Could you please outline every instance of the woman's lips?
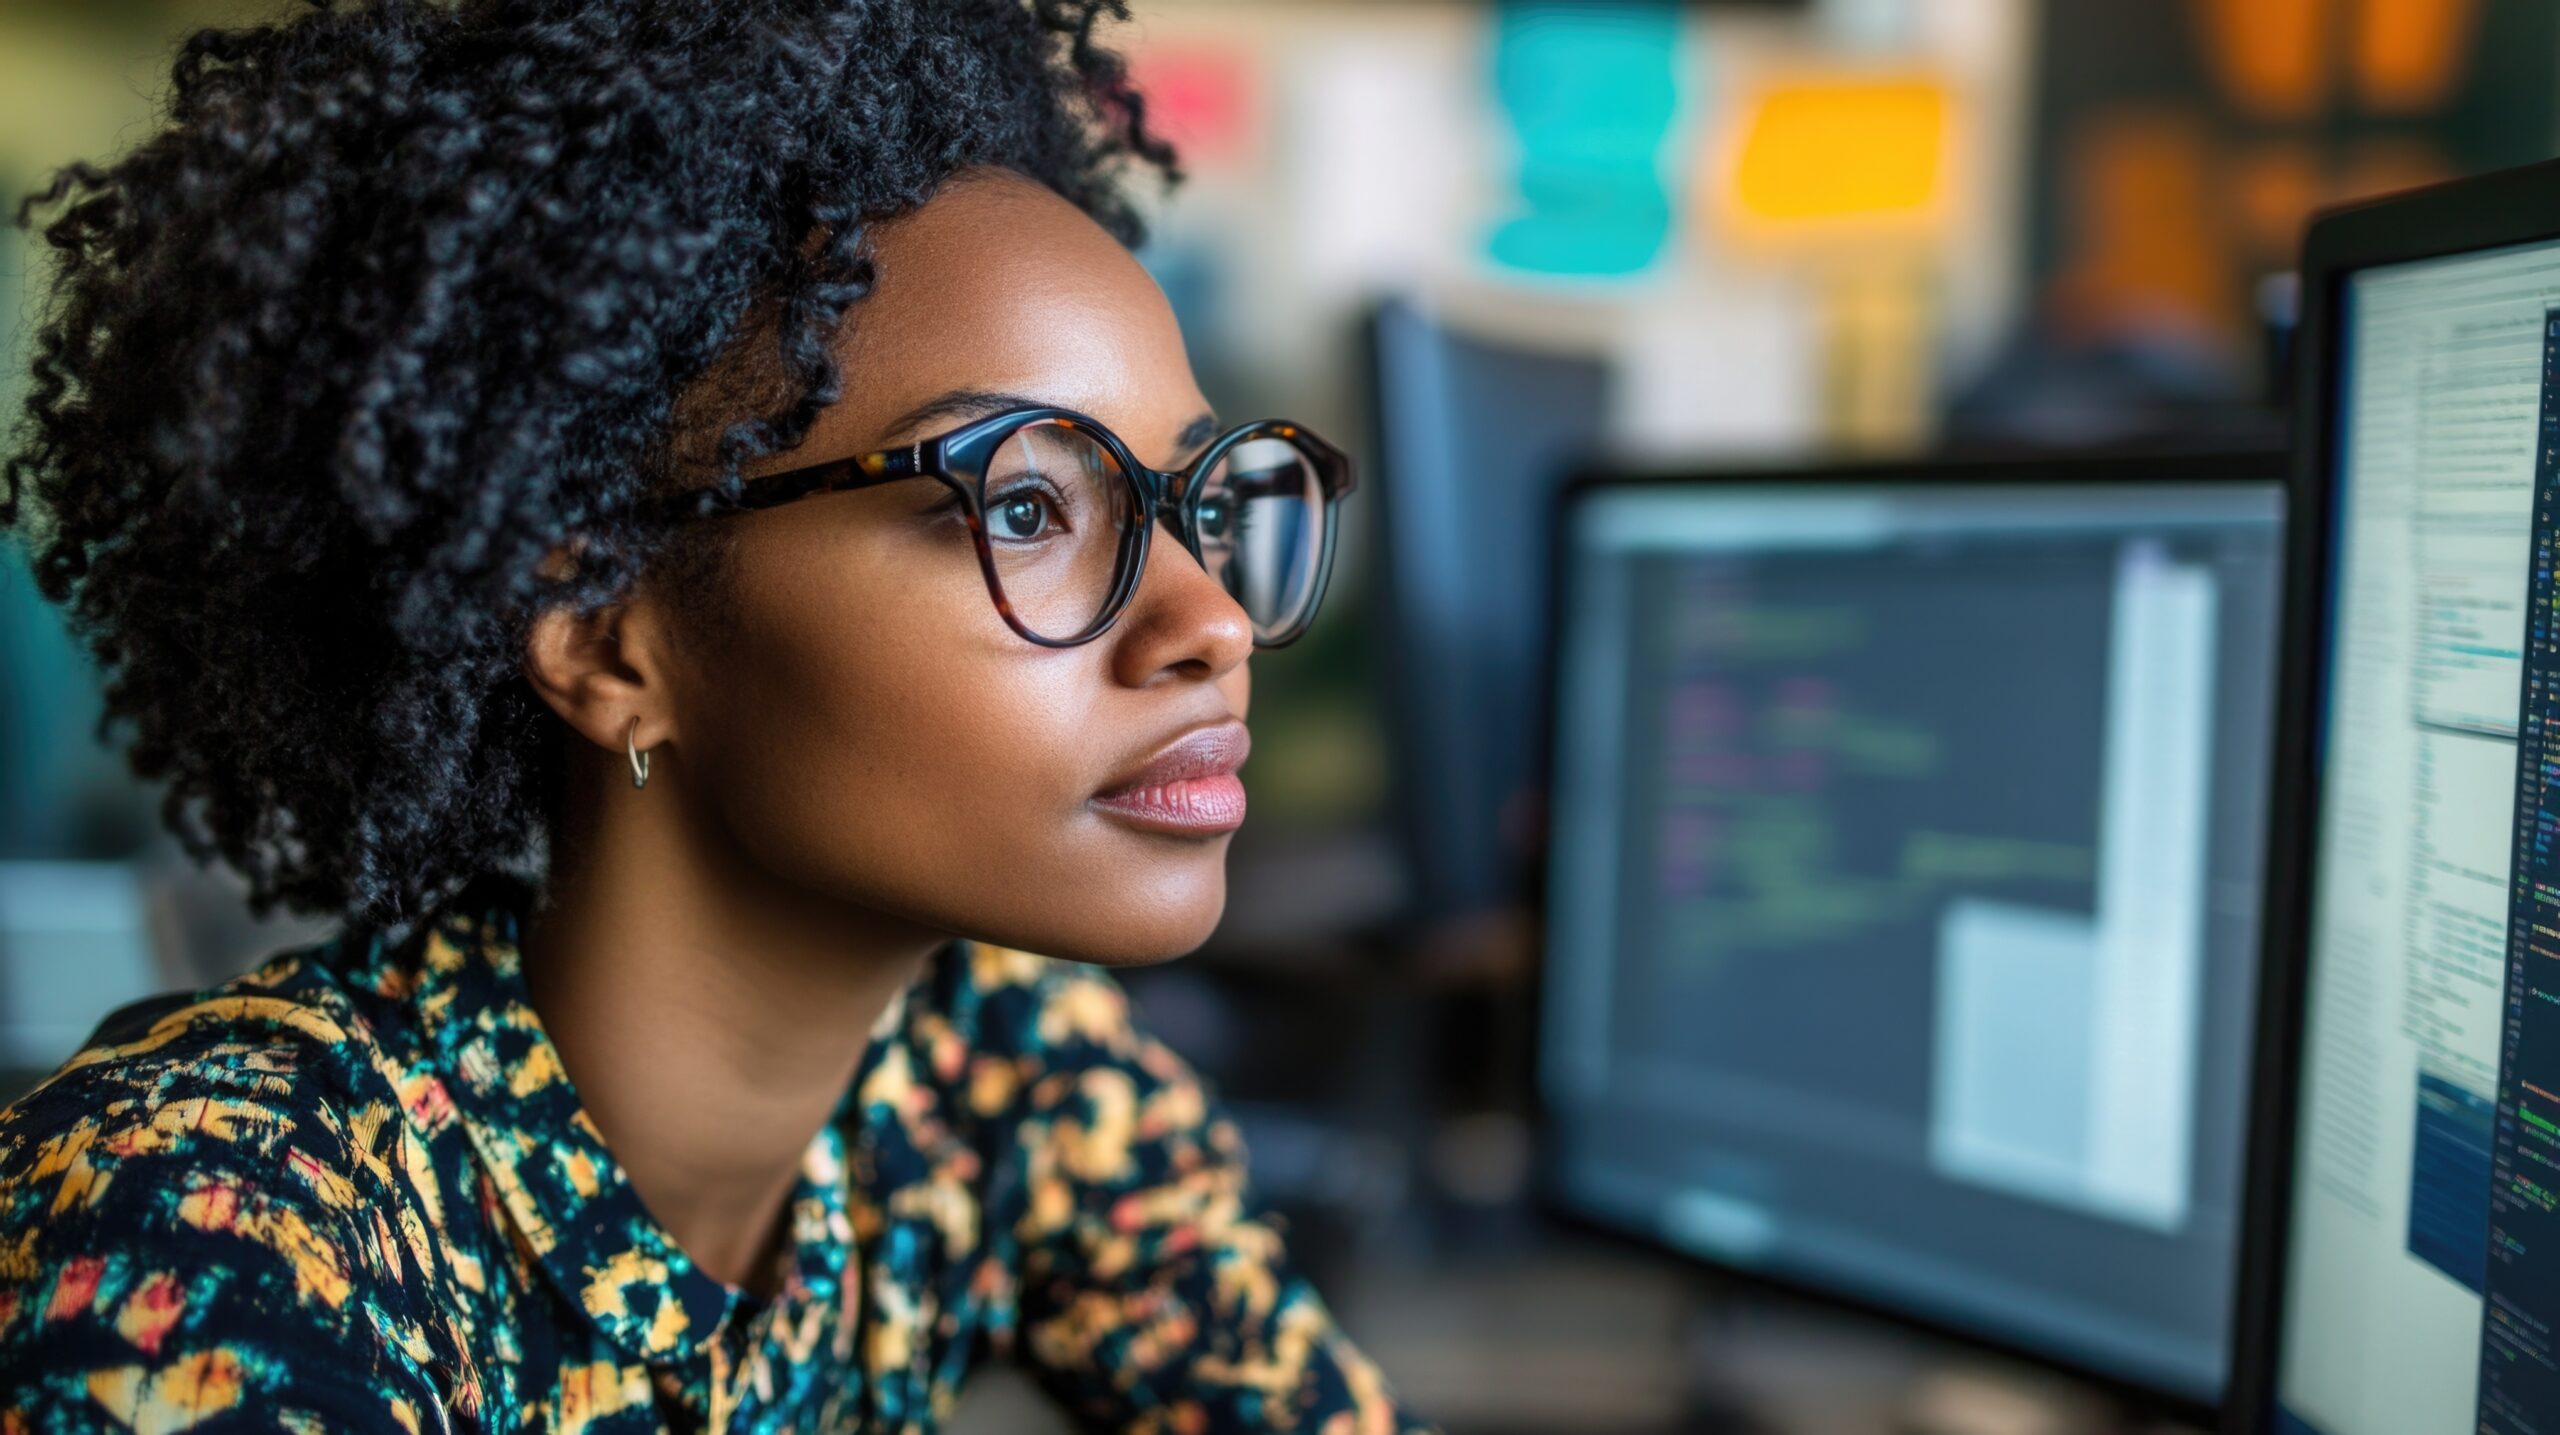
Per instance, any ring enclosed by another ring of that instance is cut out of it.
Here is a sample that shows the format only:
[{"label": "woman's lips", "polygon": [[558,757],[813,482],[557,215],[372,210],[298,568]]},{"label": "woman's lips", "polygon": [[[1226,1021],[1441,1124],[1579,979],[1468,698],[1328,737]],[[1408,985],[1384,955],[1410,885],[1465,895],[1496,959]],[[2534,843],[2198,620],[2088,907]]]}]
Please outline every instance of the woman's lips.
[{"label": "woman's lips", "polygon": [[1240,780],[1231,773],[1133,789],[1129,792],[1093,798],[1094,807],[1134,825],[1181,834],[1211,834],[1235,830],[1243,823],[1247,800]]},{"label": "woman's lips", "polygon": [[1247,796],[1235,773],[1247,755],[1250,741],[1242,724],[1231,721],[1190,732],[1159,749],[1148,760],[1091,799],[1092,805],[1117,819],[1141,828],[1185,835],[1207,835],[1235,830],[1244,822]]}]

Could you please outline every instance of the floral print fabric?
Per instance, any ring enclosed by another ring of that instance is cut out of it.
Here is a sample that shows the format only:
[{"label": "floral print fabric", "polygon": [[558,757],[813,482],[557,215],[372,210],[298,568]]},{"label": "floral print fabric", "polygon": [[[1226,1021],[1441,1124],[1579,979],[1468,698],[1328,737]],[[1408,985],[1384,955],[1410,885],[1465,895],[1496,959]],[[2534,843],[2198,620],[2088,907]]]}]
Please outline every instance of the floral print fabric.
[{"label": "floral print fabric", "polygon": [[232,981],[120,1007],[62,1067],[0,1115],[0,1433],[147,1430],[674,1432],[932,1432],[950,1417],[971,1367],[990,1356],[1022,1362],[1083,1428],[1167,1435],[1251,1431],[1402,1435],[1422,1430],[1287,1262],[1276,1226],[1250,1210],[1236,1129],[1178,1057],[1134,1027],[1120,987],[1102,970],[963,941],[946,946],[871,1030],[855,1081],[802,1159],[770,1300],[700,1271],[649,1214],[587,1114],[530,1004],[515,943],[531,890],[491,876],[402,944],[344,935],[282,953]]}]

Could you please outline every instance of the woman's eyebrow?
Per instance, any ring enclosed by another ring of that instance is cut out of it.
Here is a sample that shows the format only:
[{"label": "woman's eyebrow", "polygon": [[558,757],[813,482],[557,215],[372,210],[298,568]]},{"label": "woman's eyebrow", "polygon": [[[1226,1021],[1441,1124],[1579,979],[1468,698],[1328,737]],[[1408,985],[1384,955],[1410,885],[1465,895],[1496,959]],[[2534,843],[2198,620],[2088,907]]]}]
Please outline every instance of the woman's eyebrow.
[{"label": "woman's eyebrow", "polygon": [[[904,433],[936,421],[949,420],[966,421],[1017,408],[1052,406],[1042,400],[1016,393],[970,389],[953,389],[911,408],[888,427],[886,433]],[[1176,437],[1176,452],[1187,455],[1207,444],[1219,432],[1219,423],[1212,413],[1203,413],[1190,420]]]},{"label": "woman's eyebrow", "polygon": [[915,406],[889,425],[885,432],[902,433],[936,420],[948,419],[965,420],[983,417],[1009,409],[1048,406],[1044,401],[1019,394],[971,389],[953,389]]}]

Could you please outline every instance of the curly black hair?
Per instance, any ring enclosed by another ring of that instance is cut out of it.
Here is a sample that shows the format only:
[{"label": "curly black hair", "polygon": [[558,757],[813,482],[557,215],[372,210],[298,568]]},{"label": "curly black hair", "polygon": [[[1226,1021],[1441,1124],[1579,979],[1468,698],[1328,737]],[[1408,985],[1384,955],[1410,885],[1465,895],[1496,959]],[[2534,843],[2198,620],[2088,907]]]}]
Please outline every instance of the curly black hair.
[{"label": "curly black hair", "polygon": [[385,931],[415,925],[479,872],[537,863],[558,818],[563,727],[521,676],[531,619],[555,604],[592,612],[665,564],[700,564],[686,526],[643,501],[671,490],[732,494],[747,459],[795,447],[841,390],[829,340],[873,282],[866,225],[913,208],[963,168],[1001,165],[1043,181],[1134,247],[1143,223],[1118,186],[1133,165],[1181,178],[1098,24],[1128,18],[1119,0],[309,0],[310,12],[270,26],[195,32],[174,58],[167,124],[112,165],[70,164],[18,207],[22,228],[47,209],[57,274],[38,325],[22,444],[0,469],[0,523],[22,533],[40,591],[63,605],[107,681],[101,738],[124,737],[135,773],[167,784],[161,816],[194,858],[237,867],[259,916],[279,905]]}]

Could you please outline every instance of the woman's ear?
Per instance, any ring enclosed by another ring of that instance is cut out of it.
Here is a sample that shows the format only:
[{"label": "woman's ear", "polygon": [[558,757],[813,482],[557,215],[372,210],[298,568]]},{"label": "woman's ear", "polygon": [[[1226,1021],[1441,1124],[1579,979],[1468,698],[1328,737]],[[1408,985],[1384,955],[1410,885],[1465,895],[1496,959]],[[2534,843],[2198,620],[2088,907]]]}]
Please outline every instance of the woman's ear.
[{"label": "woman's ear", "polygon": [[644,593],[583,615],[566,606],[547,609],[534,618],[520,667],[536,693],[571,727],[602,748],[619,754],[628,740],[646,750],[673,735],[673,709],[665,620],[661,606]]}]

